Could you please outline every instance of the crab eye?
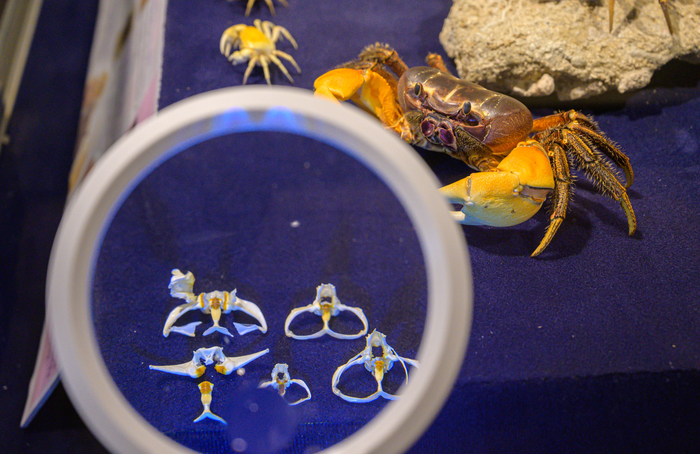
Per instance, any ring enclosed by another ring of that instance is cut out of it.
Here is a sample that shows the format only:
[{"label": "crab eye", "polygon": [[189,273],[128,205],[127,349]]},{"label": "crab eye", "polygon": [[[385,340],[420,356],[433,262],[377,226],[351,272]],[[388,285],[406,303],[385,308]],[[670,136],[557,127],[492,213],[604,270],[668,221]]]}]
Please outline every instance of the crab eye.
[{"label": "crab eye", "polygon": [[467,115],[470,113],[471,109],[471,103],[467,101],[462,106],[461,110],[462,114],[466,116]]},{"label": "crab eye", "polygon": [[414,92],[415,96],[419,96],[423,93],[423,89],[422,84],[418,83],[417,82],[414,86]]},{"label": "crab eye", "polygon": [[465,121],[466,122],[468,126],[478,126],[479,122],[479,120],[473,116],[468,116]]}]

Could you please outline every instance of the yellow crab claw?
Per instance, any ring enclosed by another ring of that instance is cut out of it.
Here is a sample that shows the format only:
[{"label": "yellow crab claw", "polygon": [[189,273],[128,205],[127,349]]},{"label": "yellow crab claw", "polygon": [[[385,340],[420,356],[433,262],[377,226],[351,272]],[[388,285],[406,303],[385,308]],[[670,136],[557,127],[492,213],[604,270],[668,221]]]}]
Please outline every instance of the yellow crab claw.
[{"label": "yellow crab claw", "polygon": [[337,68],[326,73],[317,78],[314,83],[314,89],[316,95],[336,102],[350,100],[364,110],[373,115],[403,137],[404,132],[407,128],[400,108],[398,104],[396,92],[383,77],[369,69],[364,70],[351,68]]},{"label": "yellow crab claw", "polygon": [[502,227],[517,225],[529,219],[540,209],[547,195],[554,187],[553,173],[546,153],[540,144],[532,140],[519,143],[516,147],[498,166],[495,171],[475,172],[468,177],[440,189],[441,193],[447,197],[451,203],[463,205],[461,210],[452,212],[455,219],[462,224]]}]

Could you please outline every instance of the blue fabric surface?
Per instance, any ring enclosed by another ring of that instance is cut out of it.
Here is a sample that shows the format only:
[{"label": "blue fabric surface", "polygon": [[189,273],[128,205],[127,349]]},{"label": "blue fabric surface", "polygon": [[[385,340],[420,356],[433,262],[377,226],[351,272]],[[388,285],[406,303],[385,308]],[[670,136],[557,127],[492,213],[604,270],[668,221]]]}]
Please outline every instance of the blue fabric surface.
[{"label": "blue fabric surface", "polygon": [[[698,316],[698,206],[700,162],[700,87],[697,66],[674,63],[655,77],[650,87],[611,102],[604,98],[574,105],[548,104],[533,111],[544,116],[556,108],[580,107],[595,116],[603,130],[629,154],[636,176],[629,195],[638,217],[639,232],[628,239],[624,217],[616,203],[599,195],[581,178],[566,221],[542,259],[529,259],[547,224],[545,211],[523,226],[507,229],[465,227],[475,280],[475,317],[469,349],[456,387],[435,423],[414,447],[413,452],[611,452],[694,452],[698,447],[700,342]],[[101,447],[78,420],[60,387],[26,432],[17,428],[37,348],[42,319],[44,275],[51,241],[62,209],[92,28],[89,17],[94,14],[94,2],[65,3],[46,0],[10,132],[14,139],[0,157],[4,274],[11,277],[2,296],[2,329],[0,333],[0,406],[3,416],[0,444],[5,452],[97,452]],[[437,37],[450,2],[358,2],[352,7],[330,0],[312,6],[293,3],[272,18],[262,4],[254,6],[253,15],[286,26],[301,45],[297,52],[281,44],[299,63],[304,74],[294,75],[297,86],[308,88],[323,71],[354,57],[363,46],[377,40],[391,43],[411,66],[421,64],[427,51],[442,51]],[[218,39],[223,28],[243,21],[244,3],[217,1],[207,5],[172,0],[168,12],[161,107],[199,92],[240,83],[244,67],[232,67],[218,52]],[[166,294],[170,267],[190,268],[197,278],[195,292],[238,287],[241,297],[258,302],[265,313],[266,295],[254,292],[252,283],[238,282],[223,256],[200,272],[200,259],[172,264],[186,255],[166,247],[168,238],[156,238],[168,257],[150,256],[149,281],[131,283],[119,296],[137,297],[131,288],[153,286],[138,304],[161,303],[151,316],[159,322],[142,330],[159,348],[192,347],[184,337],[163,339],[159,334],[165,314],[176,302]],[[467,174],[465,166],[444,156],[417,150],[445,183]],[[358,424],[332,426],[325,433],[320,425],[301,427],[294,446],[314,446],[318,434],[356,431]],[[194,380],[179,377],[168,385],[188,394],[189,403],[180,403],[193,419],[200,407]],[[216,447],[204,428],[172,432],[174,439]],[[183,362],[192,356],[173,351],[140,352],[145,360]],[[305,288],[286,308],[310,302],[316,283],[304,278]],[[235,336],[232,345],[262,345],[268,335]],[[152,398],[169,376],[152,372]],[[341,301],[352,304],[354,299],[338,284]],[[214,388],[213,409],[220,402],[223,386]],[[248,83],[263,83],[261,71],[255,70]],[[252,273],[240,273],[243,280],[260,278]],[[273,69],[274,82],[288,83]],[[253,378],[253,368],[244,376],[227,379]],[[152,218],[142,211],[144,225]],[[191,318],[207,321],[200,313]]]}]

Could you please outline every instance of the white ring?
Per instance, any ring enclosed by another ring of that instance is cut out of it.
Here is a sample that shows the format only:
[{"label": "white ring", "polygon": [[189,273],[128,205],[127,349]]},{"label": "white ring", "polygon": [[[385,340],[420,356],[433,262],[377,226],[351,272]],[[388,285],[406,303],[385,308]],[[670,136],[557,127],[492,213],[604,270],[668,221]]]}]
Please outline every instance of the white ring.
[{"label": "white ring", "polygon": [[193,452],[159,432],[134,410],[114,384],[100,354],[93,325],[91,303],[91,280],[101,237],[108,227],[115,206],[150,169],[177,152],[208,138],[241,131],[268,130],[295,133],[320,140],[343,150],[372,169],[397,196],[415,227],[426,264],[428,284],[428,311],[418,356],[421,366],[402,391],[402,398],[390,404],[364,427],[343,441],[327,449],[325,453],[397,453],[408,449],[432,421],[451,389],[462,362],[471,324],[472,300],[471,274],[463,233],[450,217],[448,203],[437,193],[438,181],[411,147],[389,132],[377,121],[355,107],[334,104],[296,88],[259,86],[227,88],[198,95],[166,108],[117,141],[97,163],[68,204],[52,250],[47,282],[47,310],[64,386],[81,417],[108,450],[121,453],[184,453]]}]

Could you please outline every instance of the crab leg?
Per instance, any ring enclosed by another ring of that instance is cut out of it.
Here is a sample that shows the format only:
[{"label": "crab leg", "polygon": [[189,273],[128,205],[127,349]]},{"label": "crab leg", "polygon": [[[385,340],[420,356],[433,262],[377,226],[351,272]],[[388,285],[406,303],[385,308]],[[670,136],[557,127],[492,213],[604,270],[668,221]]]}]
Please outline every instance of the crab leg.
[{"label": "crab leg", "polygon": [[[295,40],[287,29],[281,26],[275,26],[271,28],[270,36],[269,37],[272,42],[277,42],[278,38],[279,38],[280,34],[287,39],[288,39],[296,50],[298,46]],[[267,22],[268,23],[272,25],[271,23]]]},{"label": "crab leg", "polygon": [[292,57],[288,54],[282,51],[276,50],[275,55],[283,58],[289,61],[294,67],[297,71],[298,73],[302,73],[301,72],[300,68]]},{"label": "crab leg", "polygon": [[628,223],[628,232],[630,236],[634,234],[637,226],[636,217],[625,189],[608,166],[600,164],[598,156],[591,152],[586,143],[578,136],[568,131],[564,130],[562,134],[585,172],[592,176],[594,181],[599,182],[601,191],[615,200],[619,202],[626,215]]},{"label": "crab leg", "polygon": [[244,73],[242,84],[245,85],[249,76],[256,64],[258,60],[257,56],[253,56],[250,60],[247,68],[245,72]]},{"label": "crab leg", "polygon": [[272,55],[268,56],[272,62],[275,63],[282,72],[288,79],[289,81],[293,83],[293,79],[287,70],[282,63],[276,56]]},{"label": "crab leg", "polygon": [[565,218],[569,201],[571,197],[572,189],[572,180],[570,176],[568,161],[565,151],[558,144],[554,144],[553,149],[553,157],[551,162],[555,178],[557,183],[554,188],[552,200],[553,207],[549,225],[544,237],[537,248],[530,256],[533,257],[539,255],[550,243]]},{"label": "crab leg", "polygon": [[[533,121],[532,132],[545,132],[549,129],[566,125],[566,127],[586,137],[594,145],[624,171],[626,183],[624,187],[628,188],[632,185],[634,178],[633,171],[628,157],[618,149],[616,145],[606,138],[600,130],[595,122],[586,116],[573,110],[538,118]],[[538,134],[533,137],[539,141],[543,134]]]}]

